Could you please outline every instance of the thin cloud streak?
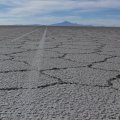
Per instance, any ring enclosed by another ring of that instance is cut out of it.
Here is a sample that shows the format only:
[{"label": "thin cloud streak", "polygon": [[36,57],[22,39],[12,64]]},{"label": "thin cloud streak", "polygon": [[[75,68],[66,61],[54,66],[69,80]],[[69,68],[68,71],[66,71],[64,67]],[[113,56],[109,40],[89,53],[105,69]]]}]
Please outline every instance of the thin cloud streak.
[{"label": "thin cloud streak", "polygon": [[[14,7],[12,8],[11,9],[8,13],[10,15],[16,15],[20,14],[24,16],[24,15],[28,16],[26,15],[34,14],[39,12],[40,14],[45,13],[49,13],[54,11],[69,10],[75,9],[84,10],[89,10],[93,9],[92,10],[108,8],[120,8],[120,1],[116,0],[101,0],[97,1],[99,0],[93,1],[94,0],[88,1],[80,1],[64,0],[66,1],[60,0],[62,1],[54,0],[44,0],[46,1],[40,0],[28,0],[30,1],[25,0],[21,2],[17,1],[19,0],[5,0],[5,2],[3,2],[3,0],[2,1],[3,3],[7,5],[8,5],[8,2],[9,4],[10,5]],[[10,1],[10,4],[9,2],[7,1]]]}]

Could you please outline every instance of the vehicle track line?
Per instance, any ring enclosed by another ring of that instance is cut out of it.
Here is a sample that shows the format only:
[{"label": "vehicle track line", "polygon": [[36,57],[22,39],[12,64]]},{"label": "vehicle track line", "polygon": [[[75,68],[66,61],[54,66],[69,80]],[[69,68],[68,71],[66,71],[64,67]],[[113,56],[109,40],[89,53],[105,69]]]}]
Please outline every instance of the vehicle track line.
[{"label": "vehicle track line", "polygon": [[[24,84],[27,89],[24,90],[20,97],[21,100],[24,104],[22,109],[24,110],[22,112],[25,116],[25,120],[27,119],[28,115],[27,113],[31,110],[28,109],[30,109],[31,103],[32,102],[34,98],[33,98],[33,94],[34,94],[34,97],[38,94],[37,93],[33,93],[32,92],[31,90],[34,88],[38,89],[36,88],[38,88],[39,72],[41,68],[42,70],[42,64],[41,64],[43,56],[44,48],[45,39],[47,32],[47,26],[44,31],[43,35],[39,43],[38,49],[33,57],[31,65],[34,69],[34,71],[30,71],[28,75],[28,79],[27,84],[25,81],[25,84]],[[14,119],[17,119],[17,111],[14,115]]]},{"label": "vehicle track line", "polygon": [[[41,64],[43,56],[44,48],[44,44],[47,31],[47,27],[46,27],[43,34],[42,38],[39,43],[39,46],[37,47],[38,49],[35,54],[33,59],[31,65],[34,69],[34,71],[30,71],[29,77],[27,78],[29,78],[29,82],[27,83],[29,83],[27,87],[28,88],[30,89],[34,87],[37,87],[38,83],[37,85],[38,82],[40,70],[42,69],[42,64]],[[36,83],[34,86],[30,83]]]},{"label": "vehicle track line", "polygon": [[12,40],[12,42],[13,42],[22,38],[25,37],[25,36],[30,34],[38,30],[37,28],[36,30],[30,31],[32,32],[28,32],[24,34],[23,34],[20,36]]}]

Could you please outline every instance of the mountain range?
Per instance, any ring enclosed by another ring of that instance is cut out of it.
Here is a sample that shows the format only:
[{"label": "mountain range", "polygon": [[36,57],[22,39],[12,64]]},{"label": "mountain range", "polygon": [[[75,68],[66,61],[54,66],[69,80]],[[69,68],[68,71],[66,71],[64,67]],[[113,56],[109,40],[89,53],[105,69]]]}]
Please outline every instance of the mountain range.
[{"label": "mountain range", "polygon": [[[91,25],[86,25],[74,23],[67,21],[63,21],[63,22],[52,24],[46,26],[93,26]],[[32,26],[45,26],[47,25],[37,24],[32,24],[30,25],[29,23],[28,27],[29,25]],[[22,25],[17,25],[20,26]],[[24,25],[23,24],[23,26],[24,26]],[[26,24],[26,26],[27,26],[27,25]]]}]

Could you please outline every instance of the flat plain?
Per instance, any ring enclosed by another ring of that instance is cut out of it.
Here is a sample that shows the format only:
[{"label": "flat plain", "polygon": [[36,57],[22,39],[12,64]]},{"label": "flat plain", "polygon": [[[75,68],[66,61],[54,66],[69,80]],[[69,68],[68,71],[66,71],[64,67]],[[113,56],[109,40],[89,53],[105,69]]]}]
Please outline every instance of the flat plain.
[{"label": "flat plain", "polygon": [[117,120],[117,118],[120,113],[120,28],[84,27],[48,27],[12,26],[1,26],[0,29],[0,120]]}]

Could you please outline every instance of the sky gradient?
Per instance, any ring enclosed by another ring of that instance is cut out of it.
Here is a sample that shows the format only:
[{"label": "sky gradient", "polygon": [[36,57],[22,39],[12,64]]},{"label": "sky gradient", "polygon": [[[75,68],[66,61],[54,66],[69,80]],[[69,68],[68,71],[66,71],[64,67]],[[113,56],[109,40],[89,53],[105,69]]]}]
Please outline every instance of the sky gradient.
[{"label": "sky gradient", "polygon": [[120,0],[0,0],[0,24],[3,25],[22,24],[51,24],[64,21],[68,21],[81,24],[87,25],[91,25],[110,26],[120,26]]}]

